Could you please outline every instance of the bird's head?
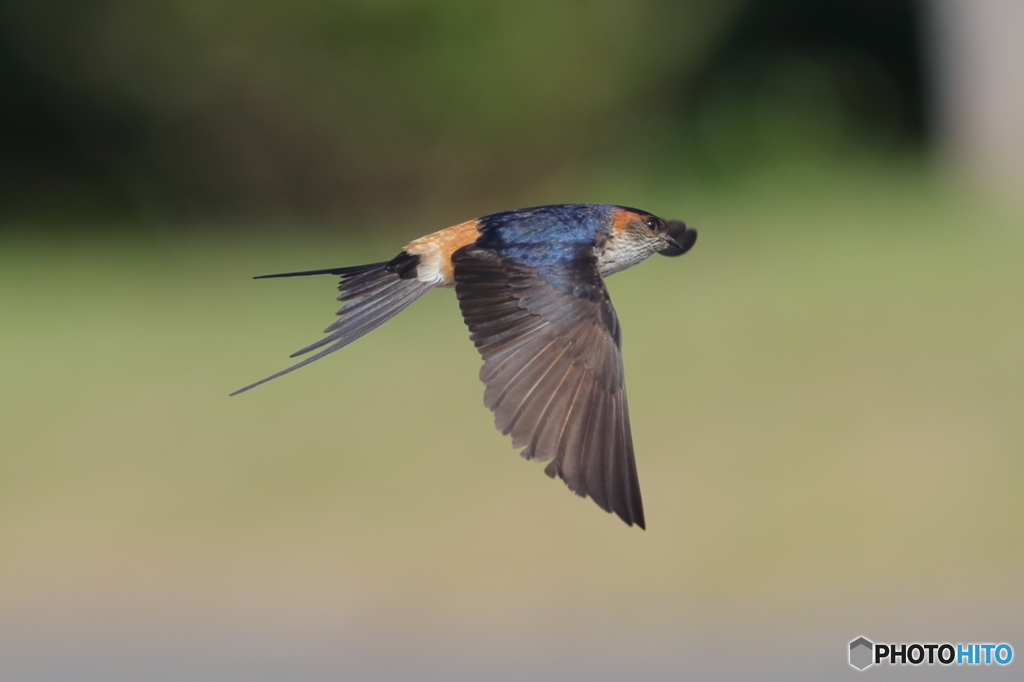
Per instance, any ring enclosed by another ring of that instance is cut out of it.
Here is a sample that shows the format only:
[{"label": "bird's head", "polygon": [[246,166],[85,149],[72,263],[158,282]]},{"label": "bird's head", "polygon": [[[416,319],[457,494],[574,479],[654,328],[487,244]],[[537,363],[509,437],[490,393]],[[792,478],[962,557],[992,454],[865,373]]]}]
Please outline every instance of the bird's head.
[{"label": "bird's head", "polygon": [[681,255],[690,249],[696,241],[696,231],[679,221],[666,221],[645,211],[615,205],[611,210],[610,219],[604,237],[598,244],[598,261],[602,274],[606,276],[630,267],[657,253],[669,256]]}]

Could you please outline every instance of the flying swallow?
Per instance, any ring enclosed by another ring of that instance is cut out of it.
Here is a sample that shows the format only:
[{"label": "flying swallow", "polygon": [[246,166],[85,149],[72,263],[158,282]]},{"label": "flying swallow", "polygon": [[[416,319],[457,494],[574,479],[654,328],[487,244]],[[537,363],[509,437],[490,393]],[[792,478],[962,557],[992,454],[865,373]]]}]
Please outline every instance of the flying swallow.
[{"label": "flying swallow", "polygon": [[566,204],[507,211],[464,222],[414,240],[390,261],[357,266],[267,275],[255,279],[328,274],[341,276],[339,319],[325,329],[325,337],[290,356],[313,354],[292,366],[232,393],[236,395],[335,352],[386,322],[435,287],[454,288],[471,337],[484,362],[479,376],[485,385],[484,403],[495,415],[495,425],[527,459],[549,462],[544,471],[549,477],[559,476],[575,494],[591,497],[603,510],[617,514],[627,525],[645,526],[625,394],[619,323],[603,279],[655,255],[680,256],[694,245],[698,233],[679,221],[665,221],[642,210],[612,205]]}]

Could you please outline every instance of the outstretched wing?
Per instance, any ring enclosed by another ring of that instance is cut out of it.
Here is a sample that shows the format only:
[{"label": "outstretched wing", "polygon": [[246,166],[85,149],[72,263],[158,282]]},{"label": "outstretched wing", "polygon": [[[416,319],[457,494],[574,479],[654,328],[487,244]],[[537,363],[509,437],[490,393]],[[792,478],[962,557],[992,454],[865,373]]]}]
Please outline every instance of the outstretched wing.
[{"label": "outstretched wing", "polygon": [[463,316],[484,362],[480,375],[485,387],[485,405],[495,413],[495,425],[504,434],[511,435],[514,447],[525,447],[523,457],[551,462],[544,471],[550,476],[559,475],[573,492],[590,497],[602,508],[617,515],[629,525],[645,526],[633,449],[624,384],[618,320],[593,257],[581,257],[569,268],[536,268],[511,261],[492,250],[472,244],[453,254],[455,287]]}]

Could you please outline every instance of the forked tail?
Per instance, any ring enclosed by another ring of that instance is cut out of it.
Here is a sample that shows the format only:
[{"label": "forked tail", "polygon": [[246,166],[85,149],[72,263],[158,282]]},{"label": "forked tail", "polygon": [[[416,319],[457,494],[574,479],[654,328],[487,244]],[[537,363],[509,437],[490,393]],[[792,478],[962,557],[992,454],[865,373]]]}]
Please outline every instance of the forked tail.
[{"label": "forked tail", "polygon": [[337,314],[340,318],[324,330],[326,337],[294,353],[290,357],[298,357],[318,349],[322,350],[283,370],[240,389],[229,395],[237,395],[308,364],[342,348],[376,328],[399,313],[435,286],[431,283],[420,282],[416,277],[419,257],[404,252],[391,261],[351,267],[288,273],[261,276],[254,279],[330,274],[341,276],[338,300],[344,302]]}]

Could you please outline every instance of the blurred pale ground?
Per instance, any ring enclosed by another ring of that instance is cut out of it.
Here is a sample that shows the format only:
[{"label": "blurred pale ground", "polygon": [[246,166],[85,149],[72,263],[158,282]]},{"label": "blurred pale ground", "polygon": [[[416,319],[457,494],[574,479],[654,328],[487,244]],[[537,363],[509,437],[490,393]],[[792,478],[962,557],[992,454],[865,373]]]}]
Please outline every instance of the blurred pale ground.
[{"label": "blurred pale ground", "polygon": [[[658,258],[609,281],[622,322],[633,426],[650,529],[629,529],[516,456],[482,405],[477,359],[450,292],[436,292],[372,335],[324,361],[236,398],[226,393],[285,365],[287,353],[315,339],[334,311],[333,278],[253,282],[254,274],[388,259],[406,239],[444,225],[406,224],[377,239],[274,225],[240,239],[206,225],[127,238],[6,236],[0,244],[0,421],[0,665],[11,680],[513,680],[834,679],[858,674],[846,664],[846,643],[862,634],[875,641],[1008,642],[1024,655],[1024,496],[1024,334],[1021,218],[914,169],[886,166],[855,171],[772,177],[725,189],[678,193],[644,190],[611,180],[587,194],[686,219],[702,231],[696,249],[681,259]],[[1020,667],[871,669],[877,678],[1011,679]]]}]

